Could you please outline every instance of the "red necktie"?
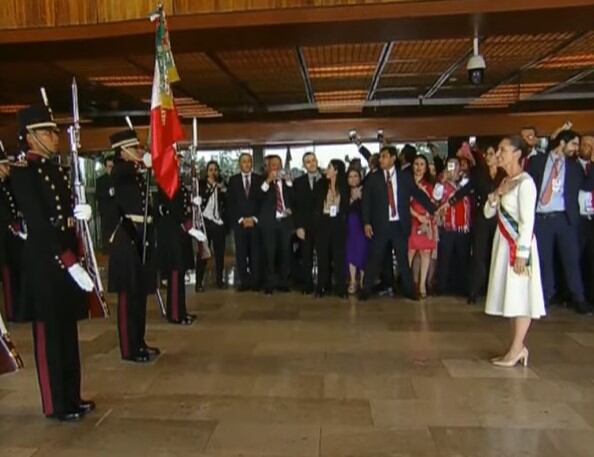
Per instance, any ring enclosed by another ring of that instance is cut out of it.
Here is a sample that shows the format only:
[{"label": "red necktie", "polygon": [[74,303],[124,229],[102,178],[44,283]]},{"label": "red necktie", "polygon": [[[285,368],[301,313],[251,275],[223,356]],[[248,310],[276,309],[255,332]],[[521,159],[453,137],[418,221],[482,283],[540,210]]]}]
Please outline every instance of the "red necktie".
[{"label": "red necktie", "polygon": [[282,196],[282,183],[281,181],[277,181],[276,186],[276,209],[277,213],[282,214],[284,213],[284,206]]},{"label": "red necktie", "polygon": [[559,171],[560,163],[561,158],[556,158],[553,162],[552,168],[544,191],[541,197],[541,203],[546,206],[551,200],[553,193],[553,181],[558,177],[560,170]]},{"label": "red necktie", "polygon": [[393,218],[397,216],[397,209],[394,196],[394,191],[392,183],[391,176],[389,171],[386,171],[386,182],[388,198],[390,209],[391,218]]}]

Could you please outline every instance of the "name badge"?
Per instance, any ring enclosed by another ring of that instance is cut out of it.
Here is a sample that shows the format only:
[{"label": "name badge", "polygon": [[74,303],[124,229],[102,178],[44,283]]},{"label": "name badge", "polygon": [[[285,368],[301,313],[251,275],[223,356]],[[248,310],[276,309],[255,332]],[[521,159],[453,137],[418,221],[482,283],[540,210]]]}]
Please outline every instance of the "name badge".
[{"label": "name badge", "polygon": [[338,207],[337,205],[333,205],[331,206],[330,207],[330,217],[336,217],[338,214]]},{"label": "name badge", "polygon": [[552,188],[555,193],[559,192],[561,189],[561,183],[560,179],[553,179]]}]

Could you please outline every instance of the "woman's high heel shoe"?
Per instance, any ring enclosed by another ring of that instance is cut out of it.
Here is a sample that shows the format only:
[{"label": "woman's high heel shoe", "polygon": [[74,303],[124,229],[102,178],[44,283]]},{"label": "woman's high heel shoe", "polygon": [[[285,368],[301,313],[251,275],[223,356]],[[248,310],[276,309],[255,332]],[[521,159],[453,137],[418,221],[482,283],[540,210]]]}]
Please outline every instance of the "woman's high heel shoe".
[{"label": "woman's high heel shoe", "polygon": [[516,366],[520,362],[524,367],[528,367],[529,350],[525,347],[524,347],[517,356],[510,360],[505,360],[502,358],[498,360],[492,360],[492,364],[496,366],[503,367],[508,367],[510,368]]}]

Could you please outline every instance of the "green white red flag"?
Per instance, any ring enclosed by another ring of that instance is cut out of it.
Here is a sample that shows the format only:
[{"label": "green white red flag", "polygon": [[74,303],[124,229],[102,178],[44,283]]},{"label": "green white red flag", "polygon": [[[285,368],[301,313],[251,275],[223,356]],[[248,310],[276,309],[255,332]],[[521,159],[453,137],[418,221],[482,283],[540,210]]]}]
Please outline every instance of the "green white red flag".
[{"label": "green white red flag", "polygon": [[172,54],[165,14],[161,6],[151,17],[151,21],[156,23],[156,52],[154,77],[152,91],[150,122],[150,146],[154,173],[156,181],[160,187],[171,199],[179,187],[179,173],[174,144],[184,138],[184,132],[175,107],[171,84],[180,80]]}]

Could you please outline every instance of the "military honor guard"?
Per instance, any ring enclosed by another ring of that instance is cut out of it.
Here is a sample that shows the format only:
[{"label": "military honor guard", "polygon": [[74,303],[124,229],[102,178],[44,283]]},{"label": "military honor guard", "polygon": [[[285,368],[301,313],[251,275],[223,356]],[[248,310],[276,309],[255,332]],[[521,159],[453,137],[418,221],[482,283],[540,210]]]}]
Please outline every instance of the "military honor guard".
[{"label": "military honor guard", "polygon": [[88,316],[88,292],[93,291],[93,281],[81,263],[74,220],[88,220],[91,216],[91,208],[85,204],[74,206],[70,182],[67,171],[58,165],[53,158],[58,153],[59,139],[57,126],[48,107],[42,105],[25,108],[17,114],[19,139],[23,155],[17,166],[12,168],[11,179],[15,197],[27,223],[27,239],[24,246],[23,259],[25,317],[33,322],[34,350],[44,415],[64,421],[78,420],[95,408],[94,402],[81,400],[81,370],[79,354],[77,321]]},{"label": "military honor guard", "polygon": [[145,341],[147,295],[156,291],[156,271],[154,267],[153,244],[154,246],[153,220],[147,184],[151,167],[150,155],[142,153],[136,132],[130,128],[111,135],[111,145],[115,152],[114,165],[111,175],[115,192],[115,198],[121,218],[111,238],[108,286],[109,291],[118,294],[118,325],[121,355],[124,360],[136,362],[148,362],[154,356],[159,354],[159,350],[148,346]]},{"label": "military honor guard", "polygon": [[192,324],[196,316],[188,313],[186,308],[185,275],[186,271],[194,268],[194,259],[192,243],[192,237],[200,240],[200,234],[193,224],[191,193],[181,182],[178,189],[171,199],[159,188],[157,199],[158,203],[157,220],[157,246],[156,250],[159,270],[161,274],[167,281],[166,317],[170,323],[187,325]]},{"label": "military honor guard", "polygon": [[0,267],[1,278],[3,285],[4,302],[7,320],[14,322],[23,320],[23,310],[21,300],[21,271],[22,255],[26,231],[22,215],[18,207],[10,182],[10,162],[0,141]]}]

